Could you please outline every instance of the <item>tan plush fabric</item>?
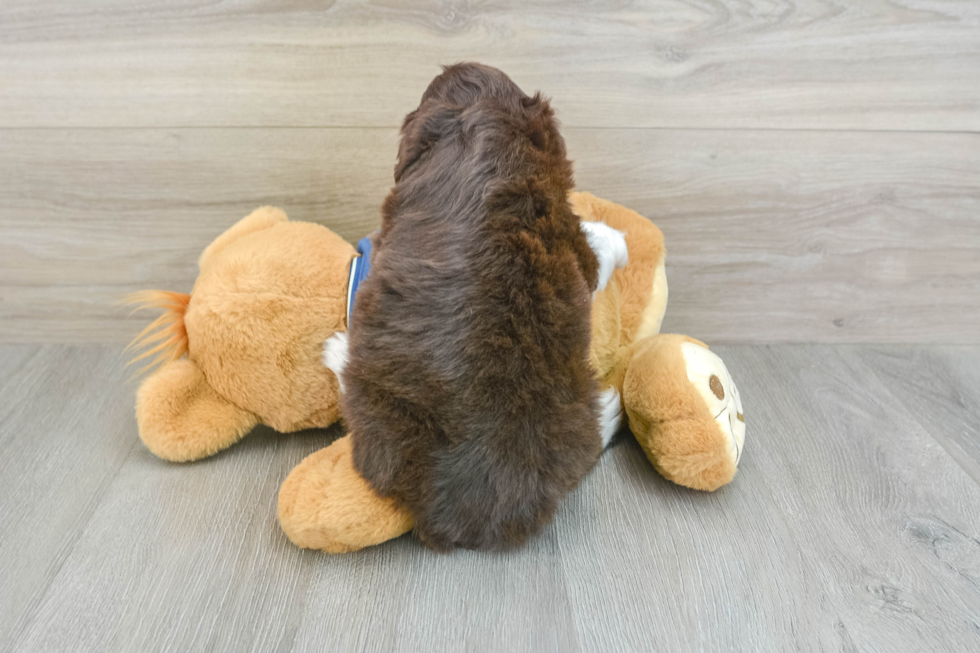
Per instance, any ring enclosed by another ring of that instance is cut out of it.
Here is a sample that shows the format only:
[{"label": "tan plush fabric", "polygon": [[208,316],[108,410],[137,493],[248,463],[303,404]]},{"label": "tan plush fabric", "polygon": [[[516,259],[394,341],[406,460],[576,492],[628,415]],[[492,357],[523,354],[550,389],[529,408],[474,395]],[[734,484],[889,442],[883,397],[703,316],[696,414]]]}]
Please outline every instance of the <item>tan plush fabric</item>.
[{"label": "tan plush fabric", "polygon": [[276,207],[265,206],[257,209],[217,237],[202,253],[198,261],[199,270],[203,271],[214,261],[219,259],[222,251],[229,245],[245,236],[267,229],[277,224],[288,221],[288,217],[284,211]]},{"label": "tan plush fabric", "polygon": [[[635,338],[653,334],[658,330],[666,305],[666,284],[656,285],[657,269],[663,264],[666,254],[662,232],[647,218],[625,207],[584,192],[576,192],[569,195],[573,209],[582,220],[599,221],[625,233],[629,258],[628,266],[616,271],[613,276],[619,293],[619,319],[621,326],[620,344],[627,347]],[[640,334],[640,326],[655,323],[656,329],[653,333]],[[650,315],[651,309],[659,309],[659,315]]]},{"label": "tan plush fabric", "polygon": [[408,532],[413,526],[412,516],[390,499],[380,497],[354,468],[352,456],[352,438],[348,435],[304,459],[289,475],[281,487],[278,506],[280,523],[285,533],[297,546],[333,553],[349,552],[383,542]]},{"label": "tan plush fabric", "polygon": [[317,224],[281,222],[259,232],[250,233],[224,246],[201,273],[192,292],[185,319],[191,358],[197,362],[216,391],[227,399],[256,413],[264,423],[280,431],[291,431],[310,426],[326,426],[337,419],[337,380],[321,361],[322,342],[337,330],[345,330],[346,286],[353,249],[336,234]]},{"label": "tan plush fabric", "polygon": [[666,307],[668,292],[665,271],[665,250],[662,232],[645,217],[629,209],[586,193],[572,193],[570,197],[574,211],[584,220],[599,220],[625,233],[629,258],[626,267],[616,271],[607,288],[596,295],[593,304],[592,364],[603,388],[611,386],[619,390],[633,432],[656,469],[669,479],[684,486],[705,490],[714,490],[733,479],[736,469],[729,443],[699,392],[689,379],[680,345],[685,342],[699,342],[684,336],[658,335]]},{"label": "tan plush fabric", "polygon": [[185,358],[167,363],[141,385],[137,397],[137,421],[141,438],[147,447],[158,457],[175,462],[196,460],[213,454],[235,443],[250,431],[258,422],[257,416],[240,408],[222,397],[209,385],[199,367],[193,362]]},{"label": "tan plush fabric", "polygon": [[[140,433],[150,450],[170,460],[190,460],[210,455],[234,443],[243,435],[241,414],[250,415],[249,424],[263,423],[283,432],[330,425],[339,418],[337,378],[321,363],[322,343],[335,332],[346,330],[346,290],[350,263],[355,253],[354,248],[327,228],[311,223],[289,222],[282,211],[264,206],[237,223],[214,241],[200,257],[201,271],[189,299],[171,303],[169,320],[161,321],[165,343],[176,357],[186,351],[187,357],[164,366],[144,381],[137,397]],[[145,304],[170,294],[149,291],[133,298]]]},{"label": "tan plush fabric", "polygon": [[704,344],[684,335],[661,334],[638,341],[631,349],[629,367],[623,383],[623,398],[631,429],[653,465],[666,478],[682,485],[702,490],[714,490],[732,480],[736,471],[735,463],[731,455],[728,442],[701,395],[688,379],[684,357],[680,346],[685,342]]},{"label": "tan plush fabric", "polygon": [[[605,380],[617,365],[621,355],[621,315],[620,311],[621,297],[618,286],[618,281],[614,275],[603,291],[596,293],[593,300],[591,324],[592,331],[590,353],[590,363],[599,379]],[[608,386],[608,382],[602,385]]]}]

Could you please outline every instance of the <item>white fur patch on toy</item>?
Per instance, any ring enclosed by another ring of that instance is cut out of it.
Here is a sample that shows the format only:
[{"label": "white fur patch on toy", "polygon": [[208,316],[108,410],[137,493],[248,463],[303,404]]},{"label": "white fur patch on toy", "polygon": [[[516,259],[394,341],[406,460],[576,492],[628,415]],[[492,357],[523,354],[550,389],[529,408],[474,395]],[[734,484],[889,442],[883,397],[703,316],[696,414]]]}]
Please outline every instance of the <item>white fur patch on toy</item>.
[{"label": "white fur patch on toy", "polygon": [[580,226],[599,262],[599,277],[597,291],[604,290],[615,269],[624,267],[628,262],[628,252],[624,233],[612,228],[601,222],[582,221]]},{"label": "white fur patch on toy", "polygon": [[617,433],[622,422],[623,415],[623,411],[620,394],[614,387],[611,387],[599,394],[599,402],[600,413],[599,417],[601,438],[604,450],[609,445],[613,437]]},{"label": "white fur patch on toy", "polygon": [[337,378],[341,393],[345,392],[342,378],[342,374],[349,360],[348,353],[348,332],[337,332],[331,336],[323,343],[322,360],[324,366],[331,370]]},{"label": "white fur patch on toy", "polygon": [[722,432],[729,440],[729,446],[733,462],[737,466],[744,448],[745,424],[740,397],[735,383],[721,358],[706,348],[692,342],[685,342],[680,346],[685,360],[688,379],[702,396]]}]

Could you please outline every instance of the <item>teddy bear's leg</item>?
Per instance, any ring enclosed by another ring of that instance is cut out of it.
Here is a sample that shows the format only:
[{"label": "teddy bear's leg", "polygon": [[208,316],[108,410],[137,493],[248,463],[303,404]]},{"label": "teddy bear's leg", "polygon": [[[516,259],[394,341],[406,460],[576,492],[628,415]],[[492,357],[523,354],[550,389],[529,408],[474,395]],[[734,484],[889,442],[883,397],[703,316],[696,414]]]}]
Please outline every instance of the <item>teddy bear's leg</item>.
[{"label": "teddy bear's leg", "polygon": [[327,428],[337,422],[340,416],[339,409],[339,397],[343,389],[340,375],[347,362],[347,331],[337,331],[323,342],[320,360],[322,367],[313,376],[307,377],[308,388],[317,399],[317,404],[313,406],[311,411],[304,419],[286,424],[275,424],[282,432],[293,432],[316,428]]},{"label": "teddy bear's leg", "polygon": [[714,490],[733,479],[744,446],[745,426],[740,397],[724,363],[701,342],[682,335],[659,334],[633,344],[623,384],[623,400],[631,429],[652,463],[661,474],[675,483],[700,490]]},{"label": "teddy bear's leg", "polygon": [[247,434],[259,421],[255,415],[236,406],[219,395],[208,383],[202,371],[191,359],[183,358],[165,364],[143,382],[138,390],[136,411],[140,437],[148,448],[160,458],[176,462],[184,462],[204,458],[230,446]]},{"label": "teddy bear's leg", "polygon": [[310,405],[310,412],[303,418],[297,421],[274,423],[268,423],[279,431],[288,433],[311,429],[325,429],[336,423],[340,419],[339,401],[342,390],[339,373],[327,363],[328,346],[332,348],[339,342],[342,346],[338,352],[343,358],[338,369],[342,370],[343,366],[346,362],[346,331],[337,331],[324,342],[315,370],[304,370],[304,389],[314,400]]},{"label": "teddy bear's leg", "polygon": [[288,537],[300,548],[317,549],[330,553],[350,552],[395,538],[411,530],[414,524],[412,515],[398,506],[394,500],[381,497],[355,469],[352,456],[352,437],[348,435],[339,439],[329,446],[307,457],[293,469],[282,485],[279,496],[278,511],[281,527]]}]

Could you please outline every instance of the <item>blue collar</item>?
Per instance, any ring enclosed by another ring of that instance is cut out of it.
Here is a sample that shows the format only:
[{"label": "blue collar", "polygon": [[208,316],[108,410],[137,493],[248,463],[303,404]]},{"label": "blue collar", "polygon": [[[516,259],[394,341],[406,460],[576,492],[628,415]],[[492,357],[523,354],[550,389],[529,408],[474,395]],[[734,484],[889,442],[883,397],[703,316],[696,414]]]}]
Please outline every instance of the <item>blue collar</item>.
[{"label": "blue collar", "polygon": [[371,264],[371,235],[358,240],[357,251],[358,255],[352,259],[349,277],[347,304],[347,318],[348,330],[350,330],[350,322],[356,296],[360,283],[369,275]]}]

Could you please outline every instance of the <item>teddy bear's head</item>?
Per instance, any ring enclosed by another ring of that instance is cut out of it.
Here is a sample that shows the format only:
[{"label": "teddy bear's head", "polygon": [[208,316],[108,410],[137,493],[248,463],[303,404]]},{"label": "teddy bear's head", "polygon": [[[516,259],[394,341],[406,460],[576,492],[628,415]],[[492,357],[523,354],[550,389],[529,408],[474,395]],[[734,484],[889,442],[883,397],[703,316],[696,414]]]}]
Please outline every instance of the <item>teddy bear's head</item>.
[{"label": "teddy bear's head", "polygon": [[199,258],[200,274],[190,295],[149,292],[138,297],[145,305],[167,304],[163,328],[143,336],[144,342],[155,337],[166,345],[159,351],[170,360],[143,382],[137,396],[137,415],[142,439],[155,454],[170,460],[188,460],[203,457],[230,445],[260,422],[284,432],[329,425],[338,419],[338,381],[321,362],[322,343],[336,332],[346,330],[348,272],[355,252],[352,246],[322,225],[289,221],[281,210],[266,207],[251,214],[216,239]]}]

